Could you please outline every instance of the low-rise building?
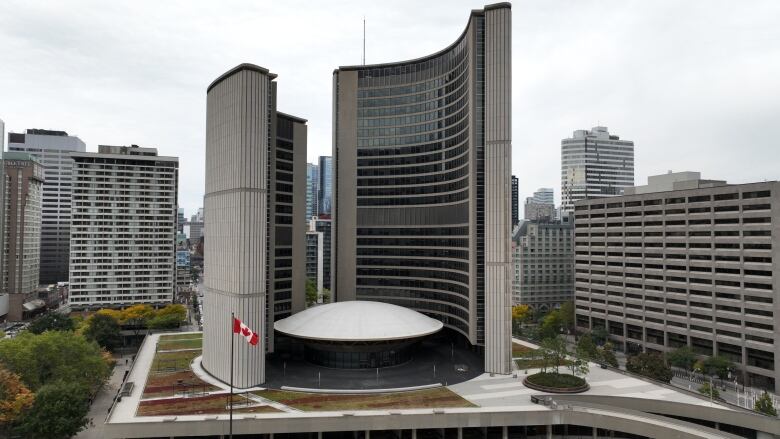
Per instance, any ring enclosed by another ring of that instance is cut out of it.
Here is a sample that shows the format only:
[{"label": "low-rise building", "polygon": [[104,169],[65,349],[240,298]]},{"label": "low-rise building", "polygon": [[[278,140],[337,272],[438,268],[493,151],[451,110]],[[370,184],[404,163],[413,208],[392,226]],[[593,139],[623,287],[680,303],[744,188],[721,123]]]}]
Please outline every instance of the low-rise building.
[{"label": "low-rise building", "polygon": [[576,297],[576,320],[579,330],[605,328],[618,347],[630,351],[669,351],[686,345],[702,356],[722,356],[731,359],[739,368],[737,378],[746,384],[780,390],[780,370],[775,366],[780,354],[780,301],[776,296],[780,258],[780,182],[770,182],[730,185],[718,180],[702,180],[698,173],[681,173],[649,178],[650,185],[627,189],[625,196],[577,201],[575,205]]}]

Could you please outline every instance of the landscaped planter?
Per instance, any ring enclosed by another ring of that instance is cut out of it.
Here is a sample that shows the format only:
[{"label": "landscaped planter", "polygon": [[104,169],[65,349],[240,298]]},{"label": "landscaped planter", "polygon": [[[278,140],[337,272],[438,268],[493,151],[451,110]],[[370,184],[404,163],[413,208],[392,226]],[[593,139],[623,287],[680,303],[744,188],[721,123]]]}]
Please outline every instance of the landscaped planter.
[{"label": "landscaped planter", "polygon": [[589,386],[584,379],[567,374],[544,373],[540,372],[529,376],[524,379],[523,384],[527,387],[536,390],[549,393],[581,393],[588,390]]}]

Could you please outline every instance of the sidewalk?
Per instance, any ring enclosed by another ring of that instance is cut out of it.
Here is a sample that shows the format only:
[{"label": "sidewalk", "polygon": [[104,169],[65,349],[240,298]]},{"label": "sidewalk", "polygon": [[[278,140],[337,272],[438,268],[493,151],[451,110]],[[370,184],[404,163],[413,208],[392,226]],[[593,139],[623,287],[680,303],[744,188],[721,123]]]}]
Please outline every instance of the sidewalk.
[{"label": "sidewalk", "polygon": [[74,437],[84,439],[101,439],[105,437],[103,431],[105,418],[122,383],[125,372],[129,370],[132,365],[131,359],[132,355],[123,355],[117,359],[117,362],[110,378],[97,394],[91,406],[87,418],[92,421],[86,428]]}]

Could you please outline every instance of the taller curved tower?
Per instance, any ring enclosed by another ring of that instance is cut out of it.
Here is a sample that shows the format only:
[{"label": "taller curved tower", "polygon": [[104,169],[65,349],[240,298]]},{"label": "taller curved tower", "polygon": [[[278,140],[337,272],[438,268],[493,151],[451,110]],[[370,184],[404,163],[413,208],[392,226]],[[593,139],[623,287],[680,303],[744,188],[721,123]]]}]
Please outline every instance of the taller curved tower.
[{"label": "taller curved tower", "polygon": [[333,154],[335,163],[333,262],[335,300],[376,300],[409,307],[442,321],[444,325],[484,351],[486,372],[511,373],[511,6],[506,2],[472,11],[466,30],[452,45],[433,55],[410,61],[375,65],[342,67],[334,72]]}]

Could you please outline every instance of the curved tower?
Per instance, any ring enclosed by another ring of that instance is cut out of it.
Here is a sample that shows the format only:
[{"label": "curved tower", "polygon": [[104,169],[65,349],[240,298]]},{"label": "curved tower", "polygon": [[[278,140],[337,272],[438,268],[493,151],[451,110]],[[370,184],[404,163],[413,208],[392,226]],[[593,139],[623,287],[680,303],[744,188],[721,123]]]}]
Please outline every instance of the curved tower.
[{"label": "curved tower", "polygon": [[333,153],[335,165],[334,216],[334,295],[336,300],[376,300],[409,307],[437,319],[485,352],[485,370],[503,374],[511,372],[511,238],[511,8],[507,2],[472,11],[466,30],[452,45],[433,55],[411,61],[376,65],[341,67],[334,72],[334,126]]},{"label": "curved tower", "polygon": [[[235,387],[246,388],[265,382],[265,352],[273,352],[273,320],[287,317],[304,308],[304,294],[292,294],[305,289],[306,120],[276,112],[276,76],[264,68],[250,64],[242,64],[218,77],[207,89],[206,180],[204,203],[204,290],[203,367],[217,378],[227,383],[230,378],[230,344],[235,343],[233,379]],[[259,346],[251,346],[231,332],[231,312],[261,336]]]}]

